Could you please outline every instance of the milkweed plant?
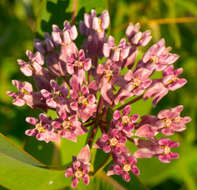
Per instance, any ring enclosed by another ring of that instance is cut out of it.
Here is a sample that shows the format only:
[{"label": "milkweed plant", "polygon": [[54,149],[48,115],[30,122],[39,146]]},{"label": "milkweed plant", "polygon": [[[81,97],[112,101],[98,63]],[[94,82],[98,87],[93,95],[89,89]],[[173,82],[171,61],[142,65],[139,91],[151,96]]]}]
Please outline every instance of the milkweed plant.
[{"label": "milkweed plant", "polygon": [[[76,188],[81,178],[84,184],[88,185],[91,177],[97,171],[91,171],[91,153],[92,149],[101,149],[104,153],[108,154],[112,161],[108,168],[107,175],[121,175],[124,181],[130,182],[130,174],[139,175],[140,171],[137,166],[137,160],[141,158],[148,158],[157,157],[162,163],[169,163],[173,159],[178,159],[178,153],[174,152],[174,148],[178,147],[179,143],[171,140],[168,136],[172,135],[176,132],[180,132],[186,129],[185,123],[190,122],[191,118],[187,116],[182,117],[181,113],[183,109],[183,104],[169,109],[162,110],[156,115],[147,115],[131,114],[131,104],[142,99],[146,100],[152,97],[152,103],[154,107],[170,91],[174,91],[180,88],[187,83],[186,79],[178,77],[184,70],[181,68],[175,69],[173,64],[179,57],[177,54],[171,53],[171,47],[166,47],[164,38],[152,45],[140,59],[136,59],[138,55],[139,48],[144,47],[150,42],[152,37],[150,31],[141,32],[139,23],[134,25],[130,23],[125,32],[127,38],[122,38],[117,46],[114,37],[107,35],[105,31],[109,26],[110,22],[109,12],[105,10],[98,17],[95,10],[91,10],[91,14],[84,14],[84,20],[79,23],[79,33],[85,37],[81,47],[79,49],[75,42],[79,34],[76,26],[71,24],[67,21],[64,22],[62,31],[57,25],[52,25],[52,34],[46,33],[43,40],[34,39],[34,43],[35,53],[29,50],[25,51],[29,61],[18,59],[17,61],[21,71],[25,76],[33,78],[36,89],[34,89],[31,83],[14,80],[11,83],[17,88],[17,92],[8,91],[7,95],[13,98],[13,104],[17,106],[27,105],[33,109],[40,109],[44,111],[39,116],[39,118],[27,117],[26,121],[34,127],[24,132],[29,136],[34,136],[38,141],[53,142],[59,142],[61,138],[65,138],[70,141],[77,142],[77,137],[89,132],[87,143],[81,150],[77,156],[73,156],[72,163],[65,170],[65,178],[72,178],[71,187]],[[127,140],[134,144],[137,148],[132,154],[127,146]],[[57,117],[53,119],[46,114],[50,109],[56,112]],[[152,77],[155,72],[161,72],[163,77],[154,79]],[[102,135],[96,139],[96,133],[99,129]],[[132,112],[136,112],[133,108]]]}]

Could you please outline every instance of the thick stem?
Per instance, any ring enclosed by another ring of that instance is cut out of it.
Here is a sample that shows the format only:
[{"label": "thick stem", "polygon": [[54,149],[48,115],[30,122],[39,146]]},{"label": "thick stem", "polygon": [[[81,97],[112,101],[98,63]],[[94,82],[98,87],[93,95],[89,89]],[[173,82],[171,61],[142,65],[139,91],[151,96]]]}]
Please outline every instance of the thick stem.
[{"label": "thick stem", "polygon": [[73,9],[71,21],[72,24],[74,24],[75,16],[76,18],[77,5],[77,0],[74,0]]},{"label": "thick stem", "polygon": [[56,142],[54,142],[54,149],[53,154],[52,161],[51,165],[54,167],[55,165],[56,167],[60,165],[61,161],[60,149],[61,141],[60,140]]},{"label": "thick stem", "polygon": [[96,117],[95,126],[92,128],[90,136],[88,140],[88,144],[90,147],[91,149],[93,141],[97,131],[97,129],[99,122],[99,114],[102,109],[103,103],[102,97],[100,97],[98,104],[96,113]]},{"label": "thick stem", "polygon": [[126,138],[131,142],[135,144],[134,139],[133,139],[129,137]]},{"label": "thick stem", "polygon": [[120,106],[120,107],[117,108],[117,110],[121,110],[126,106],[134,103],[139,100],[144,96],[142,95],[130,101],[125,104]]},{"label": "thick stem", "polygon": [[83,127],[88,127],[93,125],[94,123],[95,125],[95,121],[93,121],[87,124],[83,125]]},{"label": "thick stem", "polygon": [[97,124],[94,124],[96,125],[92,128],[90,138],[89,136],[88,144],[91,149],[93,142],[93,141],[97,131]]}]

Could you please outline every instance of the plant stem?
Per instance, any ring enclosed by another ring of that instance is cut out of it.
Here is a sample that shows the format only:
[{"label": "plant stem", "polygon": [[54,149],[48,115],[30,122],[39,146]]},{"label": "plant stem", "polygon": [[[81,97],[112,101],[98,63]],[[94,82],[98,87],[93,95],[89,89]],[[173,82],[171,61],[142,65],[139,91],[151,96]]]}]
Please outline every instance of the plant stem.
[{"label": "plant stem", "polygon": [[126,188],[124,187],[115,180],[112,178],[108,176],[103,172],[100,172],[98,176],[99,177],[103,180],[112,185],[115,189],[122,190],[126,190]]},{"label": "plant stem", "polygon": [[76,16],[77,6],[77,0],[74,0],[73,6],[73,10],[72,14],[71,23],[74,24],[74,20]]},{"label": "plant stem", "polygon": [[102,169],[111,161],[110,157],[111,157],[110,153],[108,156],[102,164],[96,169],[94,171],[92,175],[95,175],[98,171]]},{"label": "plant stem", "polygon": [[117,110],[121,110],[122,109],[126,106],[134,103],[139,100],[144,96],[142,95],[130,101],[125,104],[120,106],[120,107],[117,108]]},{"label": "plant stem", "polygon": [[89,136],[88,144],[91,149],[92,145],[95,135],[97,131],[97,124],[94,124],[96,125],[92,128],[90,138]]},{"label": "plant stem", "polygon": [[51,165],[54,166],[59,166],[61,162],[60,147],[61,143],[60,139],[58,142],[54,142],[54,149],[53,154],[52,161]]},{"label": "plant stem", "polygon": [[88,140],[88,144],[91,149],[92,145],[92,144],[97,131],[97,129],[99,122],[99,114],[102,108],[103,103],[102,98],[101,96],[99,99],[99,100],[96,113],[96,117],[95,126],[92,128],[90,136]]},{"label": "plant stem", "polygon": [[96,121],[93,121],[87,124],[83,125],[83,127],[88,127],[96,123],[94,122]]}]

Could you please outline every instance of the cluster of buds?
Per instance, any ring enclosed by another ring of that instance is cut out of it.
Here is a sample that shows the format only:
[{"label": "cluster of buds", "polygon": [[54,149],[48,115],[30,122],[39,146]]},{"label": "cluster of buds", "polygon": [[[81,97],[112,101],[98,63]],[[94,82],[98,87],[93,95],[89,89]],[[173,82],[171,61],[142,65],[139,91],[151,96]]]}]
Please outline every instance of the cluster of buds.
[{"label": "cluster of buds", "polygon": [[[13,84],[18,90],[18,92],[8,92],[8,95],[14,99],[12,103],[18,106],[27,105],[33,109],[42,109],[44,113],[39,114],[39,120],[33,117],[27,117],[26,121],[36,127],[25,131],[26,135],[31,136],[35,136],[37,140],[46,142],[55,141],[59,141],[62,137],[77,143],[77,137],[86,133],[90,133],[87,140],[88,144],[81,150],[77,157],[73,157],[72,166],[68,167],[65,174],[66,177],[72,177],[72,188],[76,187],[80,178],[87,185],[90,180],[90,154],[92,143],[96,140],[93,148],[101,149],[112,158],[112,163],[107,173],[109,175],[121,175],[125,181],[130,181],[129,171],[138,176],[141,172],[136,165],[137,159],[157,156],[161,162],[168,163],[173,159],[180,157],[177,153],[171,152],[171,148],[176,148],[180,144],[165,137],[186,129],[185,124],[191,121],[191,117],[181,117],[180,115],[183,109],[182,105],[159,112],[157,116],[147,115],[131,114],[131,104],[141,99],[145,99],[153,98],[152,102],[154,107],[169,91],[174,91],[187,83],[186,79],[177,77],[182,73],[183,69],[179,68],[174,70],[173,63],[177,60],[179,56],[170,52],[171,48],[166,46],[164,39],[151,46],[140,60],[136,61],[137,54],[140,47],[146,46],[152,38],[149,30],[141,33],[139,24],[134,25],[130,24],[126,30],[126,38],[122,38],[117,46],[114,38],[106,35],[105,31],[110,24],[110,20],[108,11],[103,11],[101,15],[97,16],[95,10],[91,10],[91,14],[84,14],[84,20],[79,23],[79,32],[86,37],[79,50],[74,41],[78,36],[78,32],[76,27],[65,20],[62,31],[57,25],[52,25],[52,34],[46,34],[43,41],[35,39],[34,43],[35,53],[28,50],[26,53],[29,61],[17,60],[21,71],[26,77],[33,77],[37,89],[33,89],[33,86],[28,82],[21,82],[13,79]],[[47,111],[50,109],[56,112],[57,117],[53,119],[47,116]],[[135,152],[127,148],[127,142],[135,144],[138,149]],[[158,71],[163,73],[162,77],[157,79],[152,79],[151,76]],[[102,135],[99,139],[94,139],[96,129],[100,129]]]}]

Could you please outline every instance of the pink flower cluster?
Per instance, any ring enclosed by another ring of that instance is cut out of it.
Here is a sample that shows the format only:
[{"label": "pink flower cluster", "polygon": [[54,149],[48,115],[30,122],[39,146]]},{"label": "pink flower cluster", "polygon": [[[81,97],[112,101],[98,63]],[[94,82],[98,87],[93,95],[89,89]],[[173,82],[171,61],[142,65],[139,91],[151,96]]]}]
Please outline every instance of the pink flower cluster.
[{"label": "pink flower cluster", "polygon": [[[51,141],[58,141],[63,138],[76,142],[78,136],[89,132],[88,144],[81,151],[77,157],[73,157],[72,166],[68,167],[65,174],[66,177],[72,177],[72,187],[75,188],[81,179],[87,185],[90,180],[90,151],[95,135],[94,130],[88,130],[89,128],[96,129],[100,129],[102,136],[97,139],[93,147],[101,149],[106,153],[110,155],[113,161],[107,173],[109,175],[121,175],[125,181],[130,181],[129,171],[138,176],[140,172],[137,166],[137,159],[157,156],[161,162],[168,163],[173,159],[177,159],[180,156],[170,150],[179,146],[178,142],[172,141],[164,136],[171,136],[176,132],[180,132],[186,129],[185,124],[191,121],[191,117],[181,117],[181,113],[183,109],[182,105],[168,109],[159,112],[157,116],[149,115],[140,116],[139,114],[131,114],[131,104],[141,99],[153,98],[152,102],[154,106],[170,91],[176,90],[186,84],[187,80],[178,76],[183,72],[182,68],[174,69],[173,63],[177,60],[179,56],[170,52],[171,48],[166,46],[164,39],[151,46],[139,61],[136,61],[137,54],[140,48],[146,46],[150,41],[152,37],[150,31],[141,32],[139,23],[135,25],[131,24],[126,28],[126,38],[122,38],[118,44],[113,37],[106,35],[105,31],[108,27],[110,23],[109,13],[105,9],[100,16],[96,16],[96,11],[92,9],[91,14],[84,14],[84,21],[80,21],[79,28],[80,33],[86,37],[80,50],[74,41],[78,36],[78,31],[75,25],[71,25],[68,21],[65,21],[62,29],[55,25],[52,26],[52,34],[46,34],[43,42],[35,38],[34,43],[35,53],[28,50],[26,53],[29,61],[18,60],[18,64],[22,73],[26,76],[34,79],[36,89],[28,82],[12,81],[13,85],[18,89],[18,92],[8,92],[8,95],[14,99],[12,103],[18,106],[27,105],[34,109],[37,108],[42,109],[44,113],[39,114],[39,120],[33,117],[27,117],[26,121],[35,127],[25,131],[26,135],[30,136],[34,136],[40,141],[50,142]],[[125,146],[128,141],[135,144],[138,148],[134,153]],[[53,119],[47,116],[47,112],[49,109],[53,110],[57,113],[57,117]],[[162,77],[157,79],[150,77],[157,71],[162,73]],[[110,111],[113,111],[113,115],[110,121]],[[132,99],[126,103],[125,102],[128,98]]]}]

